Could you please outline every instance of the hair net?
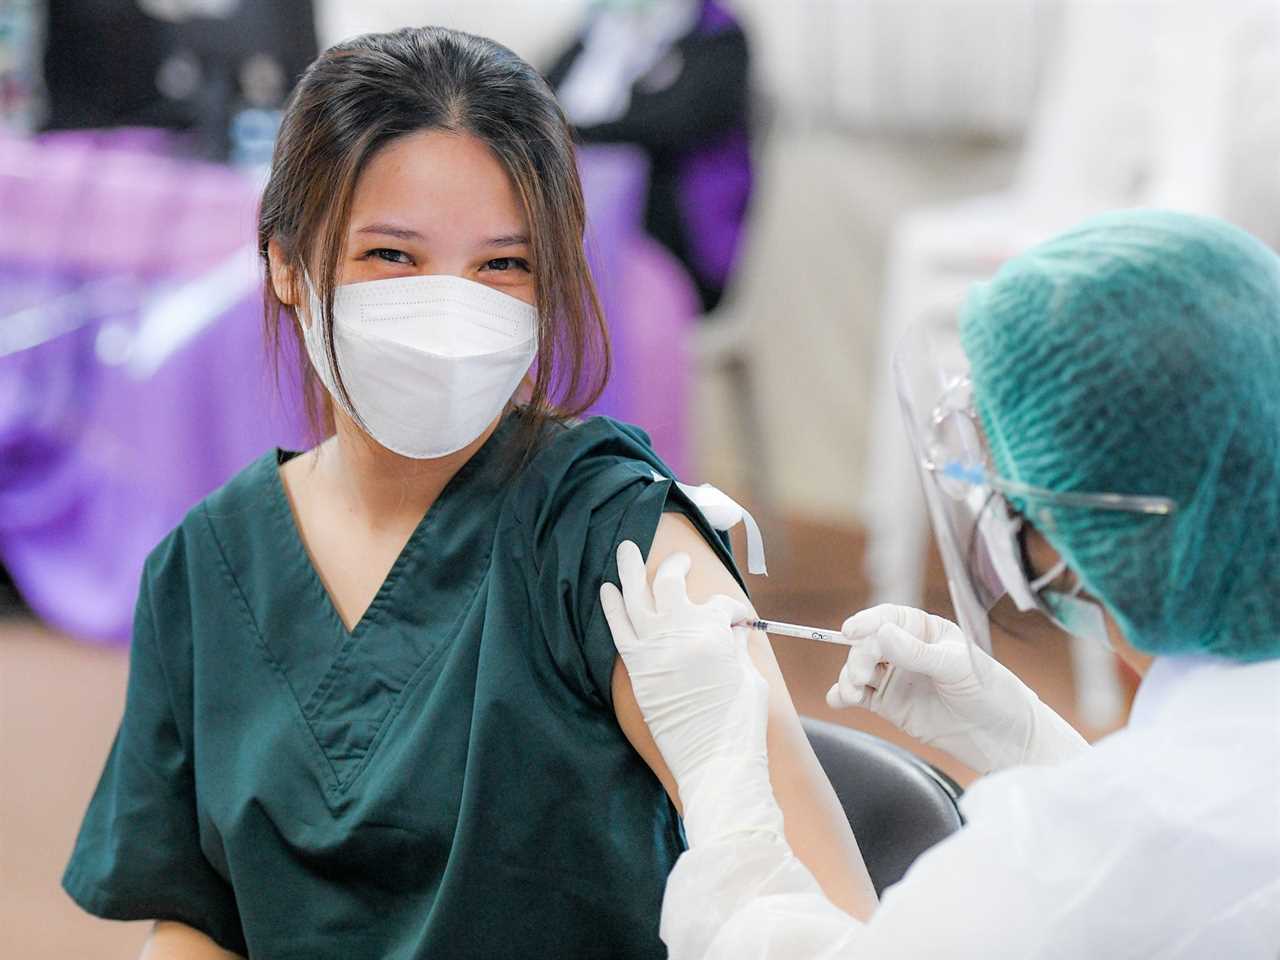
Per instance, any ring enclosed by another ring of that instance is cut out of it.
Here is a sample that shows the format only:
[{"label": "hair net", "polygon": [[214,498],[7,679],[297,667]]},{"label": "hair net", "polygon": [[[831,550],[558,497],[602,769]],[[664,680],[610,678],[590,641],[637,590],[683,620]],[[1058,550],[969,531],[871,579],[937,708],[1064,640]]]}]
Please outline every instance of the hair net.
[{"label": "hair net", "polygon": [[1153,653],[1212,653],[1244,661],[1280,657],[1280,258],[1249,234],[1218,220],[1162,211],[1135,210],[1099,216],[1013,260],[988,283],[974,287],[961,320],[962,344],[972,366],[974,396],[996,470],[1010,479],[1059,491],[1166,495],[1178,504],[1168,516],[1017,503],[1110,612],[1134,647]]}]

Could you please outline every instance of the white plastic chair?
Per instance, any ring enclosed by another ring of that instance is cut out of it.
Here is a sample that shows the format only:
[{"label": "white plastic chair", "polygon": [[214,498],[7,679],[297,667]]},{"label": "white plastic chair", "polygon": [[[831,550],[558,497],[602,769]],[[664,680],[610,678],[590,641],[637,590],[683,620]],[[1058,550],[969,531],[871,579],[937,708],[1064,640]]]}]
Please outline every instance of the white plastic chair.
[{"label": "white plastic chair", "polygon": [[778,525],[767,522],[776,512],[777,500],[776,487],[760,410],[761,396],[753,356],[752,311],[730,302],[717,307],[713,315],[703,319],[694,331],[693,346],[699,374],[718,373],[725,376],[729,393],[737,451],[742,465],[748,503],[761,514],[761,522],[767,529],[778,530]]}]

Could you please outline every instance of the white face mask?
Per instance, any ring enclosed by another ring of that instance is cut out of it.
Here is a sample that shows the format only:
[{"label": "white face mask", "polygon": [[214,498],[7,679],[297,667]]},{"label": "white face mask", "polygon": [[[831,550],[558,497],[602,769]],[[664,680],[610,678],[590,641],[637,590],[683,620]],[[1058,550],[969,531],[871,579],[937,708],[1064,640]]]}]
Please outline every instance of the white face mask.
[{"label": "white face mask", "polygon": [[335,290],[333,310],[334,350],[351,405],[342,402],[324,347],[320,321],[322,306],[308,279],[309,317],[304,339],[312,365],[333,397],[381,445],[408,458],[425,459],[449,455],[472,443],[501,412],[533,362],[537,348],[537,312],[531,305],[478,283],[450,275],[431,275],[369,281],[340,286]]}]

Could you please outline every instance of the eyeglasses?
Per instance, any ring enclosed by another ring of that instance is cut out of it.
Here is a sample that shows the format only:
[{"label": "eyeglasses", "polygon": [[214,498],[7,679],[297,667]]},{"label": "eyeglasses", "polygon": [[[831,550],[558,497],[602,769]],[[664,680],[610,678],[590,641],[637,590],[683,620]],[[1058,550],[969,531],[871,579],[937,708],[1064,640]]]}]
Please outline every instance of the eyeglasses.
[{"label": "eyeglasses", "polygon": [[972,382],[967,376],[955,379],[944,391],[930,418],[932,432],[922,467],[934,475],[941,490],[954,499],[965,500],[975,488],[985,488],[998,492],[1007,498],[1019,498],[1032,503],[1038,518],[1047,520],[1047,526],[1052,527],[1052,516],[1041,517],[1038,507],[1053,506],[1131,512],[1153,515],[1168,515],[1176,511],[1176,502],[1163,496],[1052,490],[1024,483],[1000,476],[988,464],[982,439],[980,422],[972,401]]}]

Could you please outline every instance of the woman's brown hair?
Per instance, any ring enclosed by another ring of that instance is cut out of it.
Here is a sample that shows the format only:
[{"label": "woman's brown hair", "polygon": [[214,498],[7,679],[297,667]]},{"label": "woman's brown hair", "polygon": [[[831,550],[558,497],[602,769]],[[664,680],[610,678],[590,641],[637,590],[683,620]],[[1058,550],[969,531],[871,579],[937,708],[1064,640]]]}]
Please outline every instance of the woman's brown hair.
[{"label": "woman's brown hair", "polygon": [[[286,107],[259,213],[258,244],[267,272],[264,296],[268,339],[278,359],[285,327],[294,339],[307,417],[318,439],[333,431],[332,406],[302,347],[296,313],[275,295],[268,244],[275,240],[296,290],[305,270],[322,304],[323,343],[337,371],[332,335],[334,290],[358,177],[375,153],[396,138],[415,132],[435,129],[470,134],[488,145],[510,176],[527,216],[540,338],[527,403],[530,443],[546,420],[569,418],[584,412],[598,397],[608,376],[609,356],[606,327],[583,249],[585,211],[570,129],[545,79],[513,52],[491,40],[442,27],[420,27],[358,37],[327,49],[305,72]],[[339,369],[338,389],[345,393]]]}]

